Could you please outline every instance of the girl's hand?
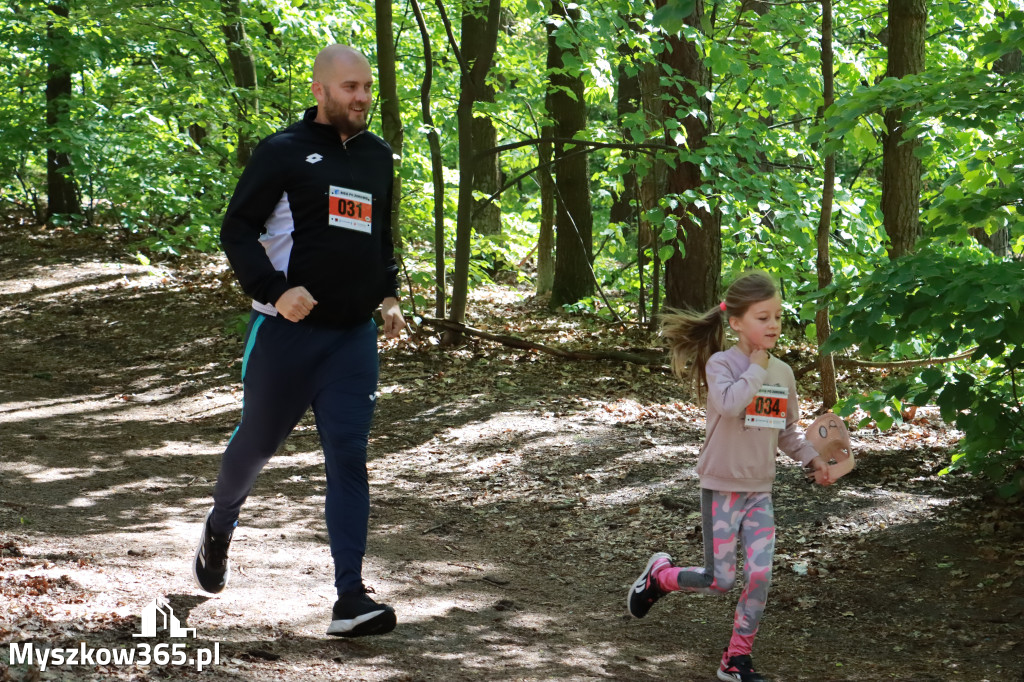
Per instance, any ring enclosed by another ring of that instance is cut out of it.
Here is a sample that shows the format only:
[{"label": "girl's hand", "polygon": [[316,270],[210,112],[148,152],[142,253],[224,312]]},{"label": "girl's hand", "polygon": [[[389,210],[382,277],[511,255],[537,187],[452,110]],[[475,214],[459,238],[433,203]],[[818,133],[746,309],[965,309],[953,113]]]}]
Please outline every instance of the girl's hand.
[{"label": "girl's hand", "polygon": [[750,355],[751,362],[760,366],[765,369],[768,368],[770,356],[766,350],[761,348],[755,348]]},{"label": "girl's hand", "polygon": [[829,467],[826,461],[819,455],[813,459],[808,463],[808,467],[812,472],[808,475],[814,478],[815,483],[825,486],[831,485],[833,482],[830,477]]}]

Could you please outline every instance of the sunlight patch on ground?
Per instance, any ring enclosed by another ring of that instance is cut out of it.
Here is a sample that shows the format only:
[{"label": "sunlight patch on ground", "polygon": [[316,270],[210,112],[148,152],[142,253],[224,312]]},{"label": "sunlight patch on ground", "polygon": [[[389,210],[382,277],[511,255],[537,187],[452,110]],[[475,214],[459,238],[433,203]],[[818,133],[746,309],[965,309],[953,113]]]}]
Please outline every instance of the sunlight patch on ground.
[{"label": "sunlight patch on ground", "polygon": [[841,496],[861,500],[865,499],[875,501],[872,505],[857,512],[858,519],[845,519],[838,517],[832,517],[836,529],[830,532],[850,533],[851,529],[843,526],[849,525],[859,534],[867,534],[876,530],[929,518],[934,509],[947,507],[956,500],[939,498],[929,495],[909,493],[876,488],[855,488],[849,487],[839,491]]},{"label": "sunlight patch on ground", "polygon": [[219,454],[224,450],[222,445],[200,443],[195,441],[165,441],[162,446],[131,450],[125,450],[123,454],[126,457],[180,456],[213,455]]},{"label": "sunlight patch on ground", "polygon": [[488,304],[501,304],[505,305],[516,304],[528,299],[534,295],[534,291],[519,291],[506,286],[489,284],[482,284],[471,288],[468,295],[470,301],[484,302]]},{"label": "sunlight patch on ground", "polygon": [[[105,287],[116,281],[127,281],[128,276],[137,277],[142,276],[157,281],[167,276],[167,271],[139,265],[95,262],[80,262],[34,266],[23,273],[16,279],[0,280],[0,295],[12,295],[38,292],[41,298],[56,296],[67,296],[73,293]],[[109,278],[102,281],[56,292],[49,292],[50,289],[93,278]]]},{"label": "sunlight patch on ground", "polygon": [[73,415],[110,409],[111,403],[108,397],[100,395],[85,395],[67,399],[51,399],[19,403],[5,403],[0,406],[0,423],[11,423],[35,420],[43,420],[59,416]]},{"label": "sunlight patch on ground", "polygon": [[89,478],[111,470],[92,467],[66,468],[44,467],[26,463],[9,462],[0,466],[0,470],[7,474],[19,475],[32,482],[43,483]]}]

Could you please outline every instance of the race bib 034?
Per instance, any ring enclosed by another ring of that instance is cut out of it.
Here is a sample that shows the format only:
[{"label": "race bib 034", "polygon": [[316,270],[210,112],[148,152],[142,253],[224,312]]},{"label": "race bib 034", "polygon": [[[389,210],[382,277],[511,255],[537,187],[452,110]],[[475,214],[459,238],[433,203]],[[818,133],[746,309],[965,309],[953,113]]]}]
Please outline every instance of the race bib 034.
[{"label": "race bib 034", "polygon": [[782,386],[763,385],[751,403],[746,407],[745,426],[754,427],[785,429],[789,394],[788,389]]},{"label": "race bib 034", "polygon": [[368,193],[340,187],[330,186],[329,199],[329,223],[333,226],[354,230],[365,233],[370,233],[372,229],[372,195]]}]

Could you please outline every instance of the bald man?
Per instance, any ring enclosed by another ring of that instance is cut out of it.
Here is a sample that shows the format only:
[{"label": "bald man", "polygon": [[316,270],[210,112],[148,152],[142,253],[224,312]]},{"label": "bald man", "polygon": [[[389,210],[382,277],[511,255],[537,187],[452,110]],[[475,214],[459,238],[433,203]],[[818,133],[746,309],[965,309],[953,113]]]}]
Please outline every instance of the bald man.
[{"label": "bald man", "polygon": [[262,469],[311,406],[325,457],[326,481],[325,516],[333,561],[337,594],[327,634],[351,637],[387,633],[396,626],[395,610],[372,599],[361,577],[368,529],[369,495],[366,462],[368,437],[375,404],[378,378],[377,327],[371,315],[380,306],[385,336],[395,339],[405,325],[397,295],[397,270],[391,235],[392,151],[384,141],[366,130],[372,98],[373,73],[365,56],[347,45],[330,45],[315,58],[311,91],[318,105],[307,109],[301,121],[261,141],[243,172],[224,216],[220,243],[244,291],[253,299],[242,367],[244,395],[241,420],[222,457],[211,508],[206,517],[193,565],[195,580],[204,591],[218,593],[227,585],[229,574],[228,550],[243,504]]}]

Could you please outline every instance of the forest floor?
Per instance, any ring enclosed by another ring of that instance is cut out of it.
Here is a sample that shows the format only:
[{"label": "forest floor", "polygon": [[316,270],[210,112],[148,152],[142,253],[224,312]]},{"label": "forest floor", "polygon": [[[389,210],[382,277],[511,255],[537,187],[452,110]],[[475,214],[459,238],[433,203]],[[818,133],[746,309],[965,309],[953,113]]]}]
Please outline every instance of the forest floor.
[{"label": "forest floor", "polygon": [[[713,680],[721,649],[728,640],[739,586],[723,598],[670,594],[642,621],[625,615],[626,591],[654,550],[668,551],[681,566],[703,561],[695,464],[704,428],[703,413],[666,372],[618,362],[575,362],[471,339],[457,349],[442,349],[428,333],[381,344],[382,379],[369,463],[373,509],[364,575],[379,599],[395,605],[400,623],[391,635],[350,640],[324,636],[334,596],[322,511],[324,477],[315,426],[308,416],[262,474],[246,506],[233,545],[230,587],[213,597],[194,586],[190,565],[223,448],[240,415],[240,317],[247,307],[221,257],[195,256],[168,264],[141,265],[117,239],[30,228],[9,217],[0,235],[0,680],[386,680]],[[831,488],[812,486],[796,463],[781,455],[774,497],[779,531],[771,596],[755,649],[755,662],[773,680],[1024,680],[1024,515],[1021,508],[994,500],[983,483],[958,475],[939,476],[959,435],[942,424],[934,410],[921,409],[914,420],[883,434],[867,427],[853,433],[859,468]],[[471,303],[472,325],[571,348],[651,348],[660,342],[644,332],[552,314],[526,290],[495,286],[479,289]],[[203,671],[171,663],[115,664],[97,654],[91,665],[42,667],[20,660],[30,642],[34,648],[179,652],[193,658],[204,648],[216,648],[220,660]],[[143,607],[163,597],[196,638],[140,638]],[[818,407],[810,374],[804,382],[804,424]],[[796,346],[779,350],[793,365],[807,362],[808,352]],[[844,376],[843,390],[859,390],[872,376]]]}]

